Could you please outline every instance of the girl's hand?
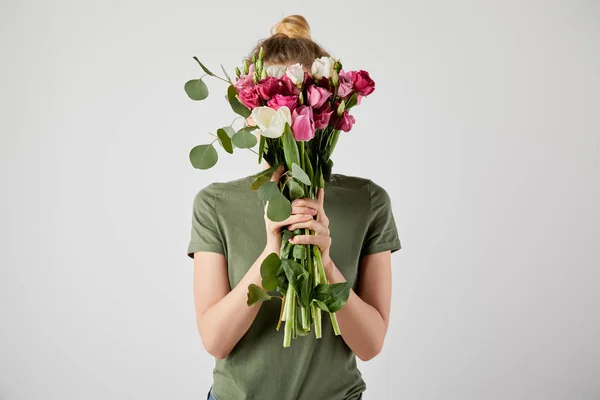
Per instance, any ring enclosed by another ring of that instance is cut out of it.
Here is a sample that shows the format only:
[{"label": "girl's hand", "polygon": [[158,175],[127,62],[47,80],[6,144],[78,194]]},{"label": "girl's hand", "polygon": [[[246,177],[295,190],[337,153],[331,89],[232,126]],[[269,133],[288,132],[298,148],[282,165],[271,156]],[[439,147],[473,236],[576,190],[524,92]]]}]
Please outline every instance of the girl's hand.
[{"label": "girl's hand", "polygon": [[[312,220],[313,210],[310,210],[303,207],[292,207],[292,214],[285,220],[280,222],[276,222],[269,219],[267,215],[268,200],[264,208],[264,216],[267,238],[267,246],[271,246],[277,249],[277,254],[281,246],[282,235],[281,230],[284,227],[288,225],[305,221]],[[278,182],[283,173],[284,167],[282,164],[272,175],[270,180],[273,181]]]},{"label": "girl's hand", "polygon": [[308,228],[315,231],[315,235],[296,235],[289,240],[294,244],[310,244],[317,245],[321,251],[322,259],[324,267],[327,268],[331,262],[330,254],[331,240],[329,226],[329,220],[325,213],[323,206],[324,198],[324,188],[319,188],[317,194],[317,199],[303,198],[294,200],[292,203],[293,209],[306,214],[316,215],[316,219],[311,219],[304,221],[293,223],[287,228],[291,231],[300,228]]}]

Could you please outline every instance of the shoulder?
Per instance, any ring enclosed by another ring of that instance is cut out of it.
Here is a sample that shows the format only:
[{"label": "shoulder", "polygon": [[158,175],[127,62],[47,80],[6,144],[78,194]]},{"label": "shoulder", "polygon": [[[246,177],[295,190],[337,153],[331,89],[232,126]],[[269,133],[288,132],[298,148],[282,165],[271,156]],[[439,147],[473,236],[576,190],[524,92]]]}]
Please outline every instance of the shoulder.
[{"label": "shoulder", "polygon": [[343,174],[333,173],[330,186],[342,188],[349,190],[367,191],[370,195],[381,196],[387,196],[388,194],[385,188],[377,181],[375,181],[369,178]]}]

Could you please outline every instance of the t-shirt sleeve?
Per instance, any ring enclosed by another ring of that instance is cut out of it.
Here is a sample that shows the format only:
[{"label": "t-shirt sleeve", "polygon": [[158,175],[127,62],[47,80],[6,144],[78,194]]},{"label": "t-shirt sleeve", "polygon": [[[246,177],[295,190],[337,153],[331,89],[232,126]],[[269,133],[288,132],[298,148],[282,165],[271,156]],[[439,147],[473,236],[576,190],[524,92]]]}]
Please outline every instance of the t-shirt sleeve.
[{"label": "t-shirt sleeve", "polygon": [[384,188],[370,180],[369,187],[370,204],[369,219],[369,223],[361,251],[361,256],[388,250],[392,252],[398,251],[401,247],[396,224],[389,195]]},{"label": "t-shirt sleeve", "polygon": [[216,207],[216,196],[213,182],[199,191],[196,195],[194,199],[192,212],[191,235],[187,251],[187,255],[191,258],[194,258],[194,252],[201,251],[206,251],[219,253],[225,255],[224,247],[218,224],[218,217]]}]

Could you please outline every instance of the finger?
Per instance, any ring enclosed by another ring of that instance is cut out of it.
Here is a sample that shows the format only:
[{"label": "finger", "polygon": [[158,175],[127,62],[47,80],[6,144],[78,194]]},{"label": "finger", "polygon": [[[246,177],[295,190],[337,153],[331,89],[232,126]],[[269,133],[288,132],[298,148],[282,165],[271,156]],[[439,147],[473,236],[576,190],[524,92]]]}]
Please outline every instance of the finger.
[{"label": "finger", "polygon": [[313,219],[312,215],[304,214],[294,214],[289,217],[283,221],[279,222],[275,222],[276,227],[283,227],[292,224]]},{"label": "finger", "polygon": [[307,214],[316,215],[318,211],[316,209],[308,207],[296,206],[292,206],[292,214]]},{"label": "finger", "polygon": [[322,235],[296,235],[289,239],[290,242],[294,244],[311,244],[316,245],[323,251],[330,247],[331,243],[331,237]]},{"label": "finger", "polygon": [[306,220],[298,222],[292,224],[287,228],[291,231],[301,228],[307,228],[313,230],[315,233],[315,235],[323,235],[327,236],[330,235],[330,231],[328,227],[317,221],[311,218],[310,220]]},{"label": "finger", "polygon": [[324,202],[324,197],[325,193],[324,192],[324,188],[319,188],[317,194],[317,199],[320,205],[323,206]]}]

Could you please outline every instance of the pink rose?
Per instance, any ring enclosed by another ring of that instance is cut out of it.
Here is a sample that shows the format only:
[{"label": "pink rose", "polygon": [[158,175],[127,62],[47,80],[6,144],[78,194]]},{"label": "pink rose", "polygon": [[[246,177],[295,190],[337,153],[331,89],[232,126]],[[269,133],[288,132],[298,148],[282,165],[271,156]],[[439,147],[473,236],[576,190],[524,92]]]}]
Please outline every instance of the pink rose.
[{"label": "pink rose", "polygon": [[290,95],[299,95],[300,92],[298,88],[293,82],[287,75],[283,75],[280,79],[281,85],[282,83],[282,88],[280,92],[280,94],[292,96]]},{"label": "pink rose", "polygon": [[234,84],[234,86],[238,91],[239,92],[240,90],[254,86],[252,75],[249,74],[238,78]]},{"label": "pink rose", "polygon": [[314,120],[316,129],[323,129],[327,127],[330,121],[331,115],[334,113],[329,104],[330,103],[325,103],[324,107],[318,110],[314,110]]},{"label": "pink rose", "polygon": [[349,132],[355,122],[355,118],[351,115],[349,113],[346,109],[342,115],[337,121],[336,124],[335,128],[341,130],[345,132]]},{"label": "pink rose", "polygon": [[355,77],[356,73],[354,71],[346,72],[345,73],[342,69],[339,74],[339,85],[337,94],[341,97],[345,97],[349,95],[353,92]]},{"label": "pink rose", "polygon": [[354,84],[354,90],[359,94],[365,96],[369,95],[374,91],[375,87],[375,83],[370,77],[368,72],[363,70],[359,70],[355,75]]},{"label": "pink rose", "polygon": [[251,110],[262,105],[262,102],[254,87],[248,87],[244,88],[238,92],[238,98],[241,103],[245,106]]},{"label": "pink rose", "polygon": [[256,86],[256,90],[259,95],[262,99],[266,101],[270,100],[273,96],[281,91],[281,87],[280,83],[278,79],[274,77],[268,77],[258,82]]},{"label": "pink rose", "polygon": [[314,108],[319,108],[323,106],[323,105],[328,99],[332,94],[332,93],[325,89],[314,85],[310,85],[307,90],[307,104]]},{"label": "pink rose", "polygon": [[287,96],[279,94],[275,94],[272,99],[269,100],[267,104],[270,107],[276,110],[283,106],[287,106],[290,110],[290,113],[294,111],[298,105],[298,96]]},{"label": "pink rose", "polygon": [[313,138],[315,133],[315,124],[313,118],[313,111],[311,107],[305,106],[303,105],[296,108],[292,114],[292,129],[294,136],[297,141],[307,141]]}]

